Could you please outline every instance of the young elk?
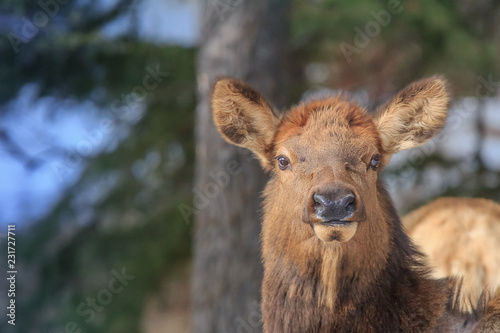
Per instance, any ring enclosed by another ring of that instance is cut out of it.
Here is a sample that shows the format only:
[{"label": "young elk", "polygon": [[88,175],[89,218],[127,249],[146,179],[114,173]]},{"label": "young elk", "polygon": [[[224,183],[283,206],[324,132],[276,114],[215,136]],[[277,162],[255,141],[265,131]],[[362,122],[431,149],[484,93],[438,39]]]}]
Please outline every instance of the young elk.
[{"label": "young elk", "polygon": [[459,298],[462,309],[470,311],[475,303],[479,300],[486,287],[492,291],[500,286],[500,205],[490,200],[475,198],[440,198],[411,212],[403,217],[403,223],[406,232],[427,257],[432,270],[431,274],[435,279],[450,276],[462,277],[461,293]]},{"label": "young elk", "polygon": [[471,314],[459,312],[454,306],[458,288],[452,279],[430,279],[422,256],[414,247],[402,228],[401,222],[378,174],[394,153],[423,144],[442,128],[446,117],[449,99],[445,81],[438,76],[410,84],[372,117],[361,107],[343,97],[323,99],[295,106],[285,115],[279,116],[258,92],[238,80],[225,78],[215,83],[212,99],[214,121],[220,133],[228,142],[252,150],[271,176],[264,192],[264,213],[262,235],[264,274],[262,290],[262,311],[265,332],[405,332],[500,331],[500,291],[483,312],[479,310]]}]

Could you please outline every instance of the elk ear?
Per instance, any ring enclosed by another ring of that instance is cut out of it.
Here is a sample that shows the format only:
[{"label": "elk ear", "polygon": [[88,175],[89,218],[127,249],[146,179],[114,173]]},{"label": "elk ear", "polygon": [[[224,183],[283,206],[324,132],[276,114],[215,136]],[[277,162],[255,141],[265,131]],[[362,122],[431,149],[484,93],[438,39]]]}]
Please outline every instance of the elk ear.
[{"label": "elk ear", "polygon": [[409,85],[401,91],[398,94],[394,99],[380,108],[377,112],[375,117],[375,121],[382,138],[383,149],[389,154],[393,154],[403,150],[419,146],[426,142],[435,135],[443,128],[447,114],[449,102],[449,96],[446,80],[440,76],[435,76],[430,78],[420,80]]},{"label": "elk ear", "polygon": [[246,148],[256,154],[265,170],[270,167],[271,154],[270,149],[272,142],[279,120],[268,103],[259,93],[249,86],[238,80],[230,78],[223,78],[216,81],[214,87],[211,101],[214,121],[217,129],[225,140],[232,144]]}]

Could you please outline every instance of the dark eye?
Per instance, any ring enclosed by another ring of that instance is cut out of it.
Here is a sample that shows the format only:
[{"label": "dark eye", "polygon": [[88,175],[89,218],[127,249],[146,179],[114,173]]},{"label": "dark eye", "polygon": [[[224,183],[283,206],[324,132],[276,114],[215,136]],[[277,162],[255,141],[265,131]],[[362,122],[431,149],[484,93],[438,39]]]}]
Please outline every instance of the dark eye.
[{"label": "dark eye", "polygon": [[380,162],[381,156],[379,154],[375,154],[371,159],[369,166],[372,170],[376,171],[378,169]]},{"label": "dark eye", "polygon": [[282,155],[279,156],[275,158],[278,160],[278,165],[280,169],[281,170],[285,170],[290,168],[290,162],[288,158]]}]

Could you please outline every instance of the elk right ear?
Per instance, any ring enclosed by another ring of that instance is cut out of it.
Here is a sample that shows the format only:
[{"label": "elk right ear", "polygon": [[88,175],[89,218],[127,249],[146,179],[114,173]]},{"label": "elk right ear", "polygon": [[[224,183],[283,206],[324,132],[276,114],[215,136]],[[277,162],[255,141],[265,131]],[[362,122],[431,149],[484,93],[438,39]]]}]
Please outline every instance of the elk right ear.
[{"label": "elk right ear", "polygon": [[384,106],[380,108],[375,117],[375,121],[381,135],[383,147],[387,153],[392,154],[396,153],[400,151],[422,145],[439,132],[443,127],[447,116],[449,100],[450,100],[446,82],[443,77],[439,76],[429,78],[420,80],[409,85],[401,91],[394,99]]},{"label": "elk right ear", "polygon": [[250,150],[257,155],[264,169],[269,169],[272,157],[270,154],[270,148],[279,120],[263,97],[256,91],[249,86],[239,80],[228,78],[222,78],[215,82],[211,101],[214,121],[217,129],[225,140],[232,144],[246,148]]}]

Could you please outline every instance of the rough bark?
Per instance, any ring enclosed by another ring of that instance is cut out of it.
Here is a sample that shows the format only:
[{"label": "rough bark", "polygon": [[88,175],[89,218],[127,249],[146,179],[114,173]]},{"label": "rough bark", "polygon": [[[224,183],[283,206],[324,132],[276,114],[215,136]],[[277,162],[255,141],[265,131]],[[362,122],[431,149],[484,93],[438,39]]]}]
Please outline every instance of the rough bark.
[{"label": "rough bark", "polygon": [[236,0],[205,1],[202,10],[202,36],[198,60],[198,99],[196,137],[197,142],[196,155],[197,159],[194,208],[196,207],[194,243],[194,262],[192,286],[193,331],[197,333],[258,332],[262,330],[260,319],[260,289],[262,278],[259,237],[260,231],[260,193],[264,186],[266,178],[258,164],[249,153],[224,142],[214,127],[209,104],[210,93],[214,79],[218,76],[230,76],[244,80],[263,93],[266,98],[277,106],[282,107],[285,100],[284,73],[288,27],[288,1],[278,0],[254,0],[250,1]]}]

